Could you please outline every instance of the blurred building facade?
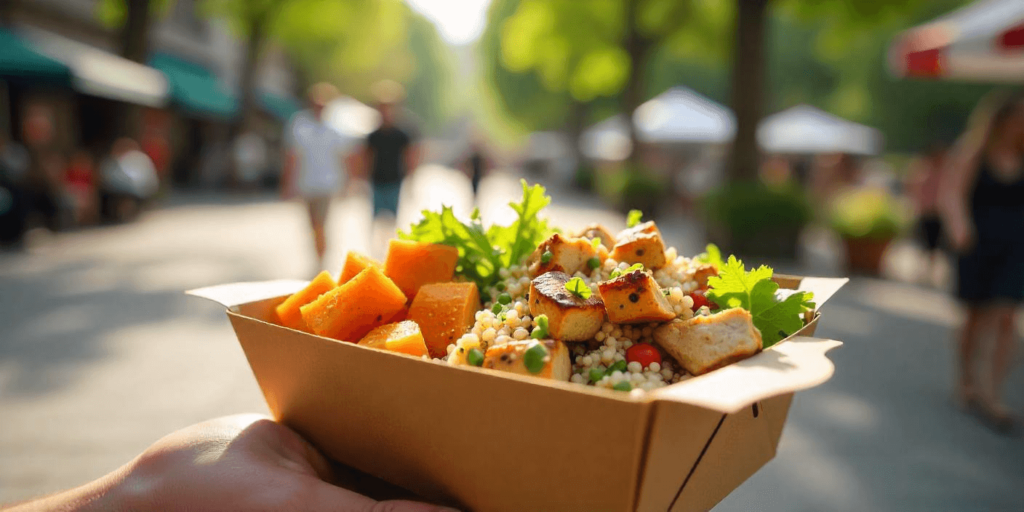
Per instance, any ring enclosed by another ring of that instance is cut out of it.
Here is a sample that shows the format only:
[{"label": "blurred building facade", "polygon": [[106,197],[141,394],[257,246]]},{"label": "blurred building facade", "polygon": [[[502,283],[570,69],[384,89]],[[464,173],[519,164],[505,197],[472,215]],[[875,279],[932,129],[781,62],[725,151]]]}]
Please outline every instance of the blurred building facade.
[{"label": "blurred building facade", "polygon": [[[53,147],[66,155],[83,148],[99,160],[118,136],[126,135],[138,140],[160,169],[164,183],[180,186],[211,186],[228,181],[234,150],[231,127],[239,114],[238,92],[245,44],[227,28],[225,21],[203,17],[195,0],[172,1],[164,13],[154,13],[148,36],[149,52],[144,66],[120,58],[120,30],[103,24],[99,18],[100,0],[6,0],[0,4],[0,29],[5,39],[29,55],[34,54],[52,67],[52,73],[40,73],[32,63],[10,65],[0,71],[0,131],[6,139],[23,142],[25,120],[31,117],[44,117],[53,124]],[[297,82],[295,70],[281,50],[269,44],[262,56],[256,81],[258,112],[251,120],[248,131],[266,142],[267,168],[262,178],[274,178],[285,122],[298,107],[295,93]],[[122,121],[123,108],[133,112]],[[65,77],[58,71],[61,64],[67,68]]]}]

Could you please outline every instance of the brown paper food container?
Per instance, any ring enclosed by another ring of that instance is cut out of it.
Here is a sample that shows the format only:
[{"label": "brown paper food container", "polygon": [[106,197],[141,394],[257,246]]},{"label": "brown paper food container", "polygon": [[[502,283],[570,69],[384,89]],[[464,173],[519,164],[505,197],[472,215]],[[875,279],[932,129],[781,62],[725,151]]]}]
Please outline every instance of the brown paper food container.
[{"label": "brown paper food container", "polygon": [[[817,310],[803,329],[762,353],[708,374],[643,394],[632,394],[466,367],[454,367],[294,331],[274,324],[274,306],[306,284],[298,280],[225,285],[188,292],[223,304],[273,416],[306,437],[331,458],[432,500],[475,511],[694,511],[710,509],[774,456],[794,393],[828,381],[835,368],[824,354],[841,342],[811,338],[820,317]],[[813,291],[819,307],[848,280],[776,276],[781,287]]]}]

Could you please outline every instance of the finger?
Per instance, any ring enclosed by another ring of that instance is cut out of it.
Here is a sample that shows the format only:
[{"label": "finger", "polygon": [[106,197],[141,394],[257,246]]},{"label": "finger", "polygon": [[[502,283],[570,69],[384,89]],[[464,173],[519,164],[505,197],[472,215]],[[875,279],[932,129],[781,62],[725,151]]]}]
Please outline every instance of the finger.
[{"label": "finger", "polygon": [[303,509],[312,512],[449,512],[455,512],[455,509],[429,504],[403,500],[377,501],[349,490],[334,486],[320,481],[315,481],[307,496],[308,500]]}]

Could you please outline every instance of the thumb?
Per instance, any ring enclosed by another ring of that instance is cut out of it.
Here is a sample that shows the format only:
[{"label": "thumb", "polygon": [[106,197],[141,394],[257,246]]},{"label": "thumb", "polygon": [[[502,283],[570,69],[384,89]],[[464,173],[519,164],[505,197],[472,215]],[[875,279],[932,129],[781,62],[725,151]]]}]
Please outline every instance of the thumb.
[{"label": "thumb", "polygon": [[334,486],[314,478],[310,477],[313,482],[312,488],[307,494],[306,502],[302,509],[312,512],[458,512],[454,509],[425,503],[402,500],[377,501],[349,490]]}]

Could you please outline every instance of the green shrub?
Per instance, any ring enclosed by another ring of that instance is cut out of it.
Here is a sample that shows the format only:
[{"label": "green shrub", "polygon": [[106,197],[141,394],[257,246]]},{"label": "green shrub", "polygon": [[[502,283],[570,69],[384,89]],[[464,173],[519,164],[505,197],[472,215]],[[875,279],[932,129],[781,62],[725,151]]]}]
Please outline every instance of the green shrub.
[{"label": "green shrub", "polygon": [[908,225],[910,216],[905,206],[883,188],[857,188],[845,191],[839,194],[830,206],[829,213],[829,225],[840,235],[847,238],[889,239],[899,235]]},{"label": "green shrub", "polygon": [[745,182],[728,184],[709,193],[703,200],[703,208],[709,223],[722,226],[734,237],[747,237],[776,231],[798,229],[810,221],[812,217],[812,209],[806,194],[798,185],[788,184],[777,186],[768,186],[758,182]]}]

